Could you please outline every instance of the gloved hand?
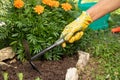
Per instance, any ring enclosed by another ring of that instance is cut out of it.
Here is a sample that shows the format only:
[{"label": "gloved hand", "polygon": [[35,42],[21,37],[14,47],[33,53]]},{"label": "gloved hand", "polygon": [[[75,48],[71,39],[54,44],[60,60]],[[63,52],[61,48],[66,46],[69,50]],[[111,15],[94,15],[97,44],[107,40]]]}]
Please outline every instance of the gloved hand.
[{"label": "gloved hand", "polygon": [[62,45],[62,47],[66,47],[66,43],[65,42],[73,43],[74,41],[79,40],[82,36],[84,32],[84,31],[92,21],[91,17],[85,12],[83,11],[81,15],[75,20],[66,26],[63,31],[60,37],[60,38],[64,38],[65,41]]}]

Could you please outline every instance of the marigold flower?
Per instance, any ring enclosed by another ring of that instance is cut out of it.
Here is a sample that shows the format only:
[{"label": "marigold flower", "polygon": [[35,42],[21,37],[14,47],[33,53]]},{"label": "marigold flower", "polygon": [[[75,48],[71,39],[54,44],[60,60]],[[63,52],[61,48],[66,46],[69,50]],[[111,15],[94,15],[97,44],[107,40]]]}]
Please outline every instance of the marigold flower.
[{"label": "marigold flower", "polygon": [[51,0],[42,0],[43,4],[45,4],[51,7],[59,7],[59,1]]},{"label": "marigold flower", "polygon": [[13,5],[17,8],[22,8],[24,6],[24,2],[21,0],[14,0],[14,4]]},{"label": "marigold flower", "polygon": [[53,4],[53,1],[51,0],[49,0],[49,3],[48,1],[46,5],[51,6],[52,8]]},{"label": "marigold flower", "polygon": [[64,10],[67,11],[72,9],[72,8],[71,4],[67,3],[62,3],[61,5]]},{"label": "marigold flower", "polygon": [[57,1],[52,1],[53,7],[59,7],[59,2]]},{"label": "marigold flower", "polygon": [[44,9],[44,7],[40,5],[36,5],[34,8],[35,12],[39,14],[43,13]]},{"label": "marigold flower", "polygon": [[48,5],[49,2],[51,2],[51,0],[42,0],[42,3]]}]

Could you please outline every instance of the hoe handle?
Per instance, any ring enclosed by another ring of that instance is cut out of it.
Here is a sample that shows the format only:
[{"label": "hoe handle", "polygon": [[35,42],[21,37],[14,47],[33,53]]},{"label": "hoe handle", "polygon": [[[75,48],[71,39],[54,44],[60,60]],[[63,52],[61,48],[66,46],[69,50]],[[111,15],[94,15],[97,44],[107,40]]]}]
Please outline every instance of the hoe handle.
[{"label": "hoe handle", "polygon": [[64,39],[58,39],[54,44],[47,48],[43,50],[31,58],[31,60],[33,60],[44,54],[46,52],[59,45],[64,42]]}]

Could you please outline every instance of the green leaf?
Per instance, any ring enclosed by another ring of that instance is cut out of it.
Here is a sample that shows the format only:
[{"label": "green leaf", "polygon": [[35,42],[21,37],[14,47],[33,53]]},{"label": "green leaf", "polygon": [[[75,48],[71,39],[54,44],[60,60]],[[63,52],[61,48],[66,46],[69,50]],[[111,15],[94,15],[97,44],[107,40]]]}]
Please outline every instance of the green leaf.
[{"label": "green leaf", "polygon": [[19,41],[14,41],[9,44],[11,45],[17,44],[17,42]]}]

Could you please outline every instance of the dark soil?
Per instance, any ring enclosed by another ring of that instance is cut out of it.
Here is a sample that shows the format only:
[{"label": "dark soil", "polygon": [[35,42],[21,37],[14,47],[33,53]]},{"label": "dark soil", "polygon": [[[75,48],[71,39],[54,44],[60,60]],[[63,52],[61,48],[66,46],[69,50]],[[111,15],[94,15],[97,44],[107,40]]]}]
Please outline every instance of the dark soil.
[{"label": "dark soil", "polygon": [[33,62],[41,72],[41,74],[40,74],[32,68],[30,64],[28,62],[20,63],[18,60],[16,63],[10,64],[13,66],[18,68],[9,67],[5,66],[1,66],[0,80],[4,80],[2,76],[2,72],[6,71],[7,72],[9,73],[9,80],[18,80],[17,73],[18,73],[22,72],[24,75],[24,80],[33,80],[37,77],[39,77],[43,80],[65,80],[65,76],[67,69],[71,67],[75,67],[76,64],[78,59],[77,56],[78,55],[75,55],[71,57],[66,57],[61,60],[55,61],[35,61]]},{"label": "dark soil", "polygon": [[[22,80],[35,80],[36,77],[38,77],[42,79],[43,80],[65,80],[65,76],[68,68],[72,67],[76,67],[75,66],[78,60],[78,57],[77,54],[74,55],[70,57],[66,57],[60,60],[56,61],[45,61],[47,60],[41,61],[35,61],[33,62],[36,66],[41,72],[41,74],[40,74],[32,68],[30,64],[27,62],[22,63],[18,61],[14,63],[10,64],[11,65],[14,67],[0,66],[0,80],[4,80],[2,74],[4,72],[8,72],[9,74],[9,80],[19,80],[17,76],[17,72],[18,73],[22,72],[24,75],[24,79]],[[85,68],[84,72],[81,72],[80,77],[79,75],[80,79],[81,80],[96,80],[95,77],[94,75],[93,77],[93,74],[97,74],[98,70],[98,65],[99,65],[96,59],[92,58],[90,58],[89,62]],[[14,68],[15,67],[17,68]]]}]

